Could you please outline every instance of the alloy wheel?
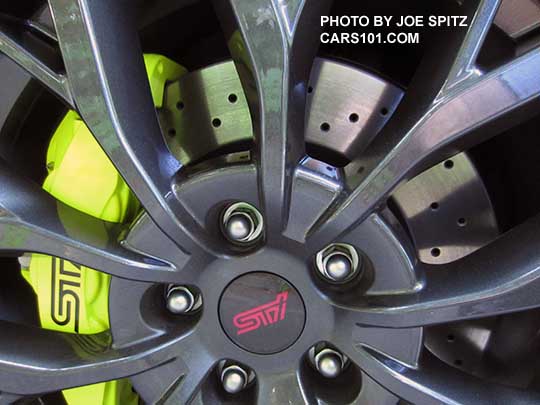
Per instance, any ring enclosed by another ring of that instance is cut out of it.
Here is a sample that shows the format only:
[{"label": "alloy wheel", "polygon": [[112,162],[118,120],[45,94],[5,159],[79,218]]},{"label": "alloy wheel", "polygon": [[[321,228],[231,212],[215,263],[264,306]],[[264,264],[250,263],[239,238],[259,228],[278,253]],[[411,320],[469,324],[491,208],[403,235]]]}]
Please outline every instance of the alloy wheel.
[{"label": "alloy wheel", "polygon": [[[107,0],[48,0],[54,27],[0,15],[0,51],[16,62],[68,107],[78,112],[144,209],[131,224],[113,224],[94,218],[56,200],[1,159],[0,163],[0,252],[7,256],[41,252],[111,274],[109,301],[110,331],[84,336],[51,331],[2,319],[0,339],[0,403],[129,376],[135,389],[147,403],[400,403],[539,403],[540,392],[475,376],[439,357],[429,327],[539,308],[538,294],[540,217],[535,216],[499,237],[489,197],[465,151],[535,116],[540,105],[540,48],[536,46],[487,70],[476,63],[501,2],[497,0],[472,0],[454,4],[470,21],[468,28],[447,33],[443,48],[427,55],[406,90],[364,69],[318,55],[320,16],[330,12],[330,1],[217,0],[212,3],[233,60],[201,69],[165,89],[165,114],[155,109],[145,71],[134,12],[126,2]],[[456,230],[466,228],[474,243],[456,243],[463,248],[448,254],[430,242],[417,207],[428,213],[437,210],[436,202],[417,191],[433,189],[434,172],[450,176],[449,169],[462,170],[459,184],[475,199],[470,214],[458,216]],[[213,74],[221,84],[222,100],[235,126],[226,128],[224,115],[201,118],[201,108],[219,108],[204,102],[193,108],[210,87],[199,79]],[[201,125],[214,133],[229,131],[215,144],[164,135],[166,127],[195,138]],[[327,148],[342,159],[325,159],[312,146]],[[335,90],[359,85],[359,91],[347,98]],[[341,110],[348,100],[364,109]],[[58,212],[71,216],[69,229]],[[242,125],[251,126],[252,135],[238,130]],[[488,213],[476,224],[474,214]],[[333,130],[342,135],[328,139]]]}]

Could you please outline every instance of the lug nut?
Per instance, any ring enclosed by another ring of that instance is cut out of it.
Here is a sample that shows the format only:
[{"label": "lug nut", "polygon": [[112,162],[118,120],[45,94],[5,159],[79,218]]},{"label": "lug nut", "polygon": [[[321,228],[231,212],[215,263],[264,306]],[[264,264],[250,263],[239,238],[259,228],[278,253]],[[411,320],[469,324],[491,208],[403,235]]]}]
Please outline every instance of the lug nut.
[{"label": "lug nut", "polygon": [[340,375],[345,367],[348,360],[344,355],[333,349],[325,348],[320,351],[314,356],[314,365],[321,375],[327,378],[335,378]]},{"label": "lug nut", "polygon": [[243,202],[240,202],[229,205],[222,215],[222,229],[224,234],[227,239],[234,243],[244,245],[250,244],[255,242],[261,237],[263,230],[263,220],[262,216],[258,210],[250,204]]},{"label": "lug nut", "polygon": [[350,245],[341,243],[337,243],[328,246],[316,255],[316,263],[317,269],[322,276],[327,280],[334,283],[344,283],[352,279],[359,271],[362,265],[360,257],[354,247]]},{"label": "lug nut", "polygon": [[228,238],[236,241],[240,241],[244,240],[252,233],[254,228],[254,224],[250,217],[245,213],[238,213],[231,216],[227,222],[225,230]]},{"label": "lug nut", "polygon": [[350,258],[346,255],[342,253],[336,252],[326,257],[323,263],[325,267],[327,275],[331,277],[334,281],[340,281],[344,280],[348,278],[351,272],[352,268],[352,264]]},{"label": "lug nut", "polygon": [[166,295],[166,302],[167,308],[171,313],[176,314],[186,314],[195,310],[199,308],[202,303],[200,295],[193,292],[187,287],[183,286],[169,286]]},{"label": "lug nut", "polygon": [[231,394],[235,394],[243,390],[247,386],[249,379],[248,372],[241,367],[237,365],[230,365],[222,369],[221,376],[221,380],[223,387],[225,391]]}]

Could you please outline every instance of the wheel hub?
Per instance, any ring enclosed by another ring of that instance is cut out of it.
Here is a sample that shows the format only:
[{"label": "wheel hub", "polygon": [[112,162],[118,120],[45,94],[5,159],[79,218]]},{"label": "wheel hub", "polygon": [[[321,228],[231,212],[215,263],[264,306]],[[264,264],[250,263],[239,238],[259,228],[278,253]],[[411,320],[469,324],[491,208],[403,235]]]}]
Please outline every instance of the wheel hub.
[{"label": "wheel hub", "polygon": [[257,272],[244,275],[236,279],[226,287],[219,304],[219,313],[221,325],[229,338],[237,345],[251,352],[259,354],[271,354],[284,350],[292,345],[298,338],[302,332],[306,318],[306,313],[303,301],[297,290],[286,280],[273,274],[262,272]]}]

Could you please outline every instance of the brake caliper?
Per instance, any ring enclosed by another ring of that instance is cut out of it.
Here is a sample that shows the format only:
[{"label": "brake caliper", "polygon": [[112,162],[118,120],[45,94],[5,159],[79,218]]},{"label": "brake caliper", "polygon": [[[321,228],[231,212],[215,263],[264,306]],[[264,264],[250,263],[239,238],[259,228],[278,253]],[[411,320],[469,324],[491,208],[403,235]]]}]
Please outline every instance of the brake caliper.
[{"label": "brake caliper", "polygon": [[[66,115],[53,135],[47,151],[47,166],[48,174],[43,185],[44,189],[64,204],[97,218],[114,223],[122,223],[133,219],[139,208],[138,201],[76,112],[70,111]],[[43,328],[78,334],[95,334],[109,329],[108,302],[110,275],[66,260],[41,254],[29,254],[22,261],[22,274],[33,288],[37,296],[40,320]],[[119,380],[63,391],[68,403],[122,404],[137,403],[137,397],[131,391],[128,380]],[[154,103],[157,109],[162,108],[166,82],[178,80],[186,72],[184,68],[164,56],[147,53],[144,58]],[[78,228],[69,226],[71,219],[67,210],[62,210],[62,205],[58,205],[58,214],[67,231]],[[93,229],[93,232],[107,232],[103,229]],[[77,234],[70,234],[75,239],[79,239]]]}]

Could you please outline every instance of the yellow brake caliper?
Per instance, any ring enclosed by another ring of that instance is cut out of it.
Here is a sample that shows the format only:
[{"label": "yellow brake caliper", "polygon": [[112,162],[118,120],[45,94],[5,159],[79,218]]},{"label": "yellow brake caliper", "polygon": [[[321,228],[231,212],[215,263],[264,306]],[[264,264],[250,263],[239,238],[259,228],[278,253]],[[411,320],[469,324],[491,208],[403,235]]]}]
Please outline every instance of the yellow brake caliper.
[{"label": "yellow brake caliper", "polygon": [[[42,187],[57,199],[70,206],[89,215],[111,222],[122,223],[132,219],[139,207],[138,202],[124,181],[76,112],[70,111],[66,115],[52,137],[47,153],[47,165],[48,175]],[[78,334],[95,334],[109,329],[108,306],[110,275],[58,258],[40,254],[31,254],[29,266],[22,269],[22,274],[33,288],[37,296],[41,324],[43,328]],[[119,380],[70,389],[63,392],[68,404],[128,404],[137,404],[138,398],[132,391],[128,380]],[[154,103],[157,108],[162,107],[166,82],[178,80],[186,72],[184,68],[164,56],[147,53],[144,58]],[[60,219],[66,223],[70,220],[59,212]]]}]

